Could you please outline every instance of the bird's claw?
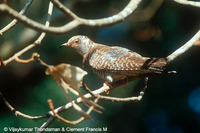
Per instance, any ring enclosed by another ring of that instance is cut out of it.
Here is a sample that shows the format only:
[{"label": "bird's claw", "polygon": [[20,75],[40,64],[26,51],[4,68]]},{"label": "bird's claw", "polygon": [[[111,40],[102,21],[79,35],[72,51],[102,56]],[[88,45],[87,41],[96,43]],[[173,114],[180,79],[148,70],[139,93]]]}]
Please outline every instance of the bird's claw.
[{"label": "bird's claw", "polygon": [[111,85],[106,82],[103,84],[104,90],[104,92],[107,94],[109,94],[109,90],[113,87]]}]

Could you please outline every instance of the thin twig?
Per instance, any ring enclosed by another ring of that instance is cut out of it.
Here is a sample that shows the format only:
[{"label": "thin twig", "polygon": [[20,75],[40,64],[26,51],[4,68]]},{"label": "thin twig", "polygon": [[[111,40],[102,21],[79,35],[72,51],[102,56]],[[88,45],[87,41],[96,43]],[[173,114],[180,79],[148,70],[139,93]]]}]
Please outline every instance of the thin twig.
[{"label": "thin twig", "polygon": [[[49,34],[60,35],[66,34],[68,32],[81,25],[84,25],[94,27],[104,26],[111,25],[118,23],[122,21],[132,14],[132,13],[137,7],[141,1],[142,0],[131,0],[127,6],[120,12],[117,14],[110,17],[98,19],[86,19],[78,17],[73,16],[74,20],[62,26],[58,27],[47,27],[44,25],[32,20],[25,16],[20,14],[16,11],[8,6],[4,4],[0,4],[0,12],[2,12],[10,16],[11,17],[16,19],[28,27],[33,29],[39,32],[45,32]],[[57,3],[60,1],[56,0],[52,0],[52,1],[58,8],[59,9],[66,14],[69,15],[69,10],[60,3]]]},{"label": "thin twig", "polygon": [[175,2],[185,5],[195,6],[196,7],[200,7],[200,2],[193,1],[183,0],[174,0]]},{"label": "thin twig", "polygon": [[[71,102],[67,103],[68,104],[62,106],[55,109],[54,111],[57,113],[63,112],[63,111],[72,107],[72,103]],[[95,95],[98,95],[103,93],[105,92],[105,88],[103,87],[100,88],[93,91],[91,92]],[[114,84],[112,84],[113,88],[112,89],[116,88],[116,87],[120,86],[125,82],[122,80],[118,82],[117,82]],[[78,99],[72,101],[72,102],[77,103],[77,104],[82,102],[82,101],[81,97],[76,98]],[[86,98],[90,98],[94,96],[89,93],[88,93],[83,96]],[[127,80],[132,81],[138,79],[136,78],[130,78]],[[108,87],[107,89],[109,92],[110,88],[110,87]],[[48,113],[52,115],[52,113],[51,111]]]},{"label": "thin twig", "polygon": [[133,13],[133,12],[137,7],[139,4],[141,0],[131,0],[123,10],[117,14],[110,17],[98,19],[86,19],[79,17],[76,15],[71,11],[67,8],[61,3],[57,0],[51,0],[55,5],[59,9],[64,13],[67,15],[71,15],[74,19],[79,21],[82,25],[90,26],[94,27],[95,26],[101,27],[99,26],[105,26],[114,24],[118,23],[122,21]]},{"label": "thin twig", "polygon": [[22,63],[29,63],[33,61],[35,59],[31,58],[26,60],[22,59],[20,59],[17,57],[16,56],[15,61]]},{"label": "thin twig", "polygon": [[[68,103],[65,105],[59,107],[54,110],[54,112],[59,113],[60,113],[66,110],[71,108],[72,106],[73,108],[73,105],[72,102],[75,103],[78,104],[82,102],[81,96],[80,98],[79,96],[76,100],[72,100],[74,101]],[[48,118],[48,120],[39,128],[45,128],[49,126],[53,120],[54,119],[53,114],[53,112],[51,111],[47,114],[51,115],[52,115],[52,116]],[[105,88],[103,87],[100,88],[96,90],[92,91],[92,94],[97,95],[101,94],[105,92]],[[121,85],[122,85],[123,81],[121,81],[119,82],[114,85],[112,85],[113,87],[112,89]],[[90,98],[94,96],[89,93],[88,93],[83,96],[86,98]],[[137,78],[133,78],[131,79],[129,80],[131,81],[135,79]],[[107,90],[109,91],[110,90],[109,86]]]},{"label": "thin twig", "polygon": [[[64,112],[63,111],[72,107],[72,103],[70,102],[65,105],[57,108],[54,110],[56,113]],[[94,91],[93,92],[94,96],[95,95],[99,94],[104,93],[104,87],[102,87],[98,89]],[[80,97],[78,98],[77,99],[72,101],[72,102],[77,103],[77,104],[82,102],[82,100]],[[91,98],[91,94],[88,93],[83,96],[86,98]],[[52,114],[51,110],[49,113]]]},{"label": "thin twig", "polygon": [[[22,63],[26,63],[19,59],[19,57],[23,54],[36,46],[41,43],[42,39],[44,39],[44,38],[46,34],[46,33],[43,32],[38,38],[34,43],[29,45],[20,51],[18,52],[8,59],[4,61],[3,62],[4,66],[5,66],[9,63],[15,60]],[[48,14],[47,20],[45,26],[48,27],[49,27],[50,23],[50,21],[53,9],[53,5],[50,1],[49,5]]]},{"label": "thin twig", "polygon": [[[43,128],[47,127],[55,120],[55,117],[54,116],[50,116],[47,120],[48,121],[44,122],[40,128],[41,129],[45,129]],[[42,133],[43,131],[44,130],[39,130],[35,133]],[[48,126],[47,126],[47,125],[48,125]]]},{"label": "thin twig", "polygon": [[40,120],[48,117],[46,116],[48,115],[42,116],[32,116],[28,115],[16,110],[3,96],[3,95],[0,91],[0,98],[7,107],[13,112],[15,112],[13,113],[17,116],[20,116],[28,119],[35,120]]},{"label": "thin twig", "polygon": [[130,97],[121,98],[117,97],[104,96],[100,95],[97,95],[95,96],[102,100],[108,100],[114,102],[114,101],[118,102],[122,102],[135,101],[140,101],[142,98],[144,94],[147,87],[148,79],[148,77],[145,77],[144,86],[142,90],[140,92],[138,96]]},{"label": "thin twig", "polygon": [[167,63],[170,63],[171,62],[180,55],[184,53],[195,44],[195,42],[199,40],[200,38],[200,29],[190,40],[181,47],[171,54],[165,59],[167,59]]},{"label": "thin twig", "polygon": [[[17,24],[18,20],[16,19],[15,19],[12,21],[6,26],[2,29],[0,31],[0,35],[3,35],[5,32],[9,30]],[[32,3],[33,0],[29,0],[24,7],[24,8],[18,13],[22,15],[25,14],[28,9]]]},{"label": "thin twig", "polygon": [[51,0],[52,3],[57,7],[59,8],[57,9],[61,9],[59,10],[66,14],[69,18],[73,20],[79,18],[79,17],[70,10],[67,8],[61,3],[57,0]]},{"label": "thin twig", "polygon": [[36,60],[35,61],[39,63],[44,66],[48,67],[51,66],[47,64],[38,57],[34,59]]},{"label": "thin twig", "polygon": [[39,58],[40,56],[38,53],[34,52],[31,57],[32,58],[26,59],[20,59],[17,57],[16,56],[15,61],[22,63],[29,63],[33,61],[36,61],[36,58]]},{"label": "thin twig", "polygon": [[3,62],[4,66],[5,66],[9,63],[13,61],[17,58],[21,56],[23,54],[36,46],[35,44],[31,44],[29,45],[20,51],[18,52],[8,59],[4,61]]},{"label": "thin twig", "polygon": [[[53,10],[53,6],[52,2],[49,2],[48,14],[47,19],[45,25],[47,27],[49,27],[52,14]],[[46,34],[47,33],[43,32],[42,33],[35,42],[35,44],[39,45],[40,43],[41,45],[41,42],[44,38]]]},{"label": "thin twig", "polygon": [[96,96],[93,94],[92,90],[89,89],[85,83],[85,79],[84,81],[85,76],[84,75],[82,82],[82,88],[92,95],[94,97]]},{"label": "thin twig", "polygon": [[[72,107],[73,107],[72,103],[70,102],[65,105],[59,107],[55,109],[54,108],[54,112],[58,114],[66,110],[71,108]],[[43,122],[43,125],[39,128],[45,128],[49,126],[54,119],[54,115],[53,117],[54,113],[51,111],[47,114],[51,115],[51,118],[50,116],[44,124]],[[104,87],[102,87],[98,89],[93,91],[94,96],[95,95],[99,94],[104,93]],[[81,103],[82,101],[82,100],[79,96],[79,98],[76,98],[78,99],[71,101],[77,104]],[[83,96],[86,98],[91,98],[92,96],[92,95],[88,93]]]},{"label": "thin twig", "polygon": [[[62,117],[55,112],[54,110],[55,110],[52,102],[50,98],[48,101],[50,108],[52,111],[54,116],[65,123],[71,124],[72,125],[76,125],[85,119],[87,119],[83,116],[77,120],[73,121],[67,120]],[[95,106],[91,106],[86,113],[88,116],[90,114],[94,107]],[[94,100],[94,101],[96,104],[99,98],[97,98]]]}]

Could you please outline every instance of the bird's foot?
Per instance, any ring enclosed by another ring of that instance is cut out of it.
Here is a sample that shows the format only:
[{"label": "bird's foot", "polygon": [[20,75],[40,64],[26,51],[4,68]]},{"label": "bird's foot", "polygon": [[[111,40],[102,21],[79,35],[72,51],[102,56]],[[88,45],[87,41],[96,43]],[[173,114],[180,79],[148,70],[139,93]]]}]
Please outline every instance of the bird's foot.
[{"label": "bird's foot", "polygon": [[112,87],[111,83],[110,85],[106,80],[106,83],[105,81],[103,85],[105,93],[108,94],[109,94],[109,91]]}]

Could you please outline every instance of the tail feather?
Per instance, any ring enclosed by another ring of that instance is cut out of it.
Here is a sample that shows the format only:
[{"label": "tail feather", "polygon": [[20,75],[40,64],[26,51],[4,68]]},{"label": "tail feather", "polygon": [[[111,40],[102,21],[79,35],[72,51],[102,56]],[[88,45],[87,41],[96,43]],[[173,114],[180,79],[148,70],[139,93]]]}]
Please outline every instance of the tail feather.
[{"label": "tail feather", "polygon": [[173,74],[178,73],[176,71],[172,70],[167,72],[170,74]]},{"label": "tail feather", "polygon": [[164,74],[166,74],[177,73],[177,72],[173,70],[169,70],[164,67],[167,65],[166,58],[150,58],[148,59],[144,62],[144,63],[142,67],[144,69],[153,71],[153,73]]},{"label": "tail feather", "polygon": [[164,58],[148,58],[143,64],[142,68],[144,69],[153,68],[158,68],[158,69],[163,67],[167,65],[166,59]]},{"label": "tail feather", "polygon": [[147,69],[150,70],[154,72],[154,73],[163,74],[172,74],[177,73],[177,72],[173,70],[169,70],[165,68],[159,67],[151,67]]}]

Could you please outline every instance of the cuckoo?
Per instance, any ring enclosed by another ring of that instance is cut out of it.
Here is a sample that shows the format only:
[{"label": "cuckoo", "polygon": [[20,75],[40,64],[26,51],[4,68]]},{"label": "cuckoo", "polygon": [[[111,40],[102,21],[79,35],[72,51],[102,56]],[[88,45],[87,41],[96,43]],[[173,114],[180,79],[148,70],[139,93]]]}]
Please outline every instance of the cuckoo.
[{"label": "cuckoo", "polygon": [[93,42],[93,41],[86,36],[81,35],[77,35],[70,38],[67,43],[62,44],[61,46],[71,47],[72,48],[81,55],[83,56],[83,65],[88,64],[89,66],[96,75],[103,79],[107,81],[106,83],[108,84],[123,80],[127,82],[130,82],[126,80],[132,78],[143,78],[151,76],[164,74],[171,73],[177,73],[174,71],[170,71],[164,68],[167,64],[166,59],[164,58],[158,58],[142,57],[141,55],[126,48],[121,47],[117,46],[109,46]]}]

